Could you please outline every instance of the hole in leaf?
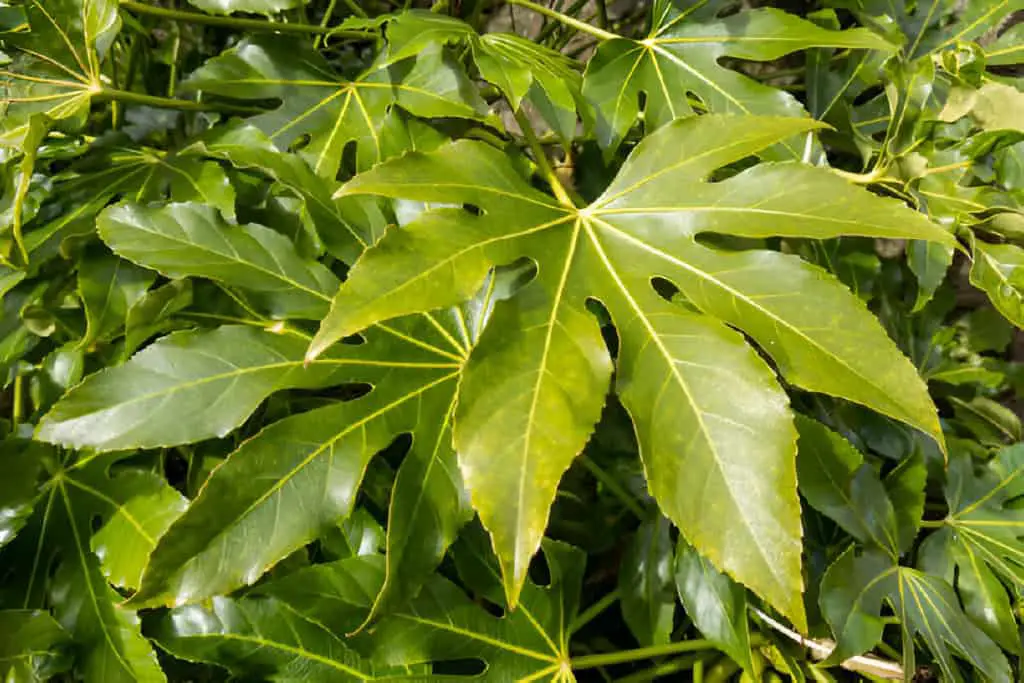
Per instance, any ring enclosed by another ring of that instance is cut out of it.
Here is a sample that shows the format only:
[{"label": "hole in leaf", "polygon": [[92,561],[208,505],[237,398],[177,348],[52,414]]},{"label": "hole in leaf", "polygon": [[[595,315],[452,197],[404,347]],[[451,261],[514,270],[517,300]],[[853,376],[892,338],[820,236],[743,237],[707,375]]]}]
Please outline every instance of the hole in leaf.
[{"label": "hole in leaf", "polygon": [[362,335],[357,333],[343,338],[340,341],[340,343],[352,346],[357,346],[362,345],[366,343],[366,339]]},{"label": "hole in leaf", "polygon": [[706,112],[709,110],[704,99],[700,95],[693,91],[687,91],[685,95],[687,101],[694,110],[698,112]]},{"label": "hole in leaf", "polygon": [[397,468],[410,450],[413,442],[412,435],[407,433],[397,435],[394,440],[377,455],[394,468]]},{"label": "hole in leaf", "polygon": [[472,215],[477,216],[481,216],[485,213],[482,208],[472,204],[467,203],[463,205],[463,209]]},{"label": "hole in leaf", "polygon": [[550,568],[548,564],[544,553],[540,552],[533,558],[528,571],[530,581],[539,586],[550,586],[551,582],[551,577]]},{"label": "hole in leaf", "polygon": [[311,134],[304,134],[299,136],[289,144],[288,149],[289,152],[297,152],[307,147],[311,140]]},{"label": "hole in leaf", "polygon": [[588,297],[585,302],[586,309],[596,317],[600,326],[602,336],[610,355],[613,359],[617,358],[620,342],[610,314],[602,301],[592,297]]},{"label": "hole in leaf", "polygon": [[680,290],[676,285],[667,279],[659,276],[655,276],[650,279],[650,283],[652,287],[659,296],[665,300],[671,302],[675,296],[679,294]]},{"label": "hole in leaf", "polygon": [[861,92],[854,98],[853,105],[855,108],[863,105],[884,93],[884,88],[879,85],[872,85]]}]

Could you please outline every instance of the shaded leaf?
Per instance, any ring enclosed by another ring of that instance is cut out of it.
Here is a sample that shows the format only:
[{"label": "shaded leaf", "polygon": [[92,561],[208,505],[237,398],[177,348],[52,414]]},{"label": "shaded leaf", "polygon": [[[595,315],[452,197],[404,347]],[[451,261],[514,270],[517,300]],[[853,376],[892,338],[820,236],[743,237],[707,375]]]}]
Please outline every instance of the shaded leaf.
[{"label": "shaded leaf", "polygon": [[205,277],[247,290],[260,308],[277,318],[319,318],[325,313],[330,292],[337,288],[339,281],[326,267],[315,261],[302,259],[287,238],[275,231],[260,225],[234,226],[227,224],[213,208],[193,203],[174,203],[163,206],[147,206],[123,202],[107,209],[96,219],[100,236],[115,253],[128,260],[174,278],[196,275]]},{"label": "shaded leaf", "polygon": [[0,71],[0,85],[2,94],[3,122],[0,126],[0,145],[17,147],[24,143],[32,116],[41,115],[75,129],[84,124],[93,95],[102,90],[101,64],[121,26],[117,2],[112,0],[28,0],[22,8],[30,26],[31,31],[5,34],[4,45],[12,54],[13,60]]},{"label": "shaded leaf", "polygon": [[822,612],[836,637],[837,644],[829,661],[838,662],[871,649],[881,640],[884,623],[880,615],[883,601],[887,602],[899,617],[903,632],[904,671],[914,671],[913,637],[920,636],[936,658],[944,678],[951,681],[962,681],[959,670],[953,659],[953,653],[970,662],[986,680],[1008,683],[1011,679],[1009,665],[998,646],[967,619],[960,607],[952,587],[939,578],[894,564],[891,558],[878,551],[866,551],[859,556],[852,547],[841,555],[824,575],[820,600]]},{"label": "shaded leaf", "polygon": [[619,576],[620,606],[627,625],[641,646],[668,644],[672,632],[675,607],[675,597],[672,588],[672,544],[669,536],[670,526],[667,520],[659,515],[656,519],[641,523],[634,537],[626,547],[620,565]]},{"label": "shaded leaf", "polygon": [[70,664],[66,649],[70,643],[70,637],[48,613],[36,610],[1,610],[0,615],[0,674],[5,682],[13,683],[45,681],[69,668]]},{"label": "shaded leaf", "polygon": [[674,571],[676,588],[686,612],[702,635],[713,643],[747,671],[752,672],[756,671],[751,649],[747,612],[746,591],[722,573],[684,541],[680,541],[676,548]]}]

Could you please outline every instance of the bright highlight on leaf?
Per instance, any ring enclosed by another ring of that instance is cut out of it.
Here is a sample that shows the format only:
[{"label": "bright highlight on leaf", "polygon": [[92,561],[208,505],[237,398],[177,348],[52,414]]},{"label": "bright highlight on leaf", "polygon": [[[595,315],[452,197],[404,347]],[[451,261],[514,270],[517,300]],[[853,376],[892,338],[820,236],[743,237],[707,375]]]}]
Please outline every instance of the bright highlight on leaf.
[{"label": "bright highlight on leaf", "polygon": [[1024,394],[1024,137],[1020,2],[823,1],[810,6],[711,0],[549,2],[545,0],[183,0],[6,0],[0,8],[0,682],[340,681],[834,680],[856,677],[1009,683],[1020,678],[1024,529],[1021,399]]}]

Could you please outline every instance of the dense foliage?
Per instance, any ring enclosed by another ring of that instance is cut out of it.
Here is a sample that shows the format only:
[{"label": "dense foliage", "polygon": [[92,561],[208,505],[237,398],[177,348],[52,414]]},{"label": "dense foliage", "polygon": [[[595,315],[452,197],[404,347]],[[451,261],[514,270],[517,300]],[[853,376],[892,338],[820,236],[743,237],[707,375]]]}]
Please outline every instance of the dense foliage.
[{"label": "dense foliage", "polygon": [[657,680],[904,678],[1019,681],[1024,597],[1024,446],[1015,407],[1024,383],[1013,327],[1024,327],[1024,142],[1024,36],[1020,0],[829,0],[773,6],[729,0],[619,2],[315,0],[10,0],[0,4],[0,371],[0,676],[5,681]]}]

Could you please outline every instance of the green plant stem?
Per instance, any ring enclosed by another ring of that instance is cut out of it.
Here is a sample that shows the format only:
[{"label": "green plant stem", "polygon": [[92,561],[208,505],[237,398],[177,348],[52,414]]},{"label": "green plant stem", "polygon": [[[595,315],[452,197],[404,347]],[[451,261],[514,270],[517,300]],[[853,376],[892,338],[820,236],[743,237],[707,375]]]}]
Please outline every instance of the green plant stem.
[{"label": "green plant stem", "polygon": [[695,681],[700,666],[700,676],[703,676],[703,665],[706,655],[688,654],[662,663],[655,666],[618,679],[620,683],[644,683],[684,671],[692,669]]},{"label": "green plant stem", "polygon": [[[330,0],[329,4],[325,11],[320,24],[321,28],[326,28],[335,10],[337,4],[337,0]],[[323,41],[323,36],[322,34],[315,37],[313,45],[314,49],[319,49]]]},{"label": "green plant stem", "polygon": [[534,130],[523,110],[519,109],[514,111],[514,116],[522,131],[524,136],[533,152],[538,168],[549,184],[555,196],[561,204],[569,208],[576,208],[575,203],[555,173],[548,159],[543,147],[540,143]]},{"label": "green plant stem", "polygon": [[591,459],[585,455],[580,455],[580,461],[586,469],[632,512],[641,520],[646,518],[647,514],[640,502],[622,486],[619,482],[609,475]]},{"label": "green plant stem", "polygon": [[603,40],[610,40],[619,38],[619,36],[604,29],[589,24],[529,0],[508,0],[509,4],[517,5],[526,8],[567,25],[581,32],[587,33]]},{"label": "green plant stem", "polygon": [[940,528],[946,526],[946,522],[945,518],[940,520],[922,520],[920,524],[921,528]]},{"label": "green plant stem", "polygon": [[23,376],[19,374],[14,378],[12,402],[13,402],[11,423],[12,425],[12,432],[16,433],[19,426],[22,420],[23,394]]},{"label": "green plant stem", "polygon": [[[575,657],[571,659],[572,670],[578,670],[625,663],[669,655],[708,650],[718,650],[711,641],[702,639],[690,640],[628,650]],[[751,636],[751,645],[758,645],[762,643],[763,639]]]},{"label": "green plant stem", "polygon": [[222,103],[211,104],[181,99],[157,96],[121,90],[104,88],[93,96],[96,101],[115,101],[125,103],[149,106],[153,107],[186,111],[219,111],[242,114],[249,114],[262,112],[262,108]]},{"label": "green plant stem", "polygon": [[328,35],[357,38],[367,38],[367,31],[344,30],[309,24],[275,22],[226,16],[209,15],[197,12],[183,11],[153,6],[131,0],[120,0],[120,6],[136,14],[177,21],[236,29],[240,31],[263,31],[301,34]]},{"label": "green plant stem", "polygon": [[606,0],[596,0],[598,23],[601,29],[607,29],[608,25],[608,15],[607,11]]},{"label": "green plant stem", "polygon": [[591,605],[574,619],[570,627],[570,632],[575,633],[613,604],[620,599],[620,591],[615,589],[602,597]]},{"label": "green plant stem", "polygon": [[367,18],[368,16],[366,12],[353,0],[343,0],[344,3],[349,9],[354,14],[362,18]]}]

